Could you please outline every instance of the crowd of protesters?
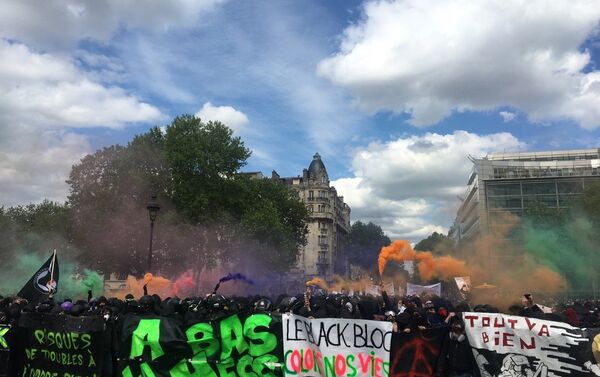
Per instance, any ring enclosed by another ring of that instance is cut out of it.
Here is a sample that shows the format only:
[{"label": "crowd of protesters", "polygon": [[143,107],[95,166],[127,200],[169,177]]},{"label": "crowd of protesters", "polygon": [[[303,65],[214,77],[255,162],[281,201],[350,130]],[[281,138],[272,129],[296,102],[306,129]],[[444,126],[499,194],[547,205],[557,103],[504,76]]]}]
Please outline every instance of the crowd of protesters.
[{"label": "crowd of protesters", "polygon": [[[0,297],[0,324],[10,324],[17,320],[22,312],[38,312],[78,316],[101,315],[107,319],[127,314],[174,316],[185,322],[194,321],[214,320],[232,314],[251,314],[256,312],[291,313],[305,317],[380,320],[393,322],[395,331],[409,332],[413,330],[447,326],[455,315],[469,311],[495,313],[502,312],[495,307],[487,304],[473,304],[468,301],[454,303],[447,299],[435,296],[419,296],[391,297],[383,290],[381,296],[363,295],[329,294],[317,289],[316,293],[293,296],[281,295],[275,298],[257,296],[235,297],[228,297],[215,293],[204,296],[181,299],[177,297],[162,298],[155,294],[151,295],[147,294],[137,298],[129,293],[124,299],[100,297],[74,301],[68,298],[57,300],[51,298],[35,303],[19,297]],[[535,303],[531,294],[524,294],[521,299],[521,303],[509,306],[507,314],[564,322],[576,327],[600,327],[600,301],[578,301],[557,304],[550,309]]]},{"label": "crowd of protesters", "polygon": [[[448,327],[449,331],[443,346],[438,365],[438,376],[475,375],[477,369],[465,335],[461,314],[469,311],[495,313],[501,312],[496,308],[485,304],[474,305],[466,301],[455,303],[443,298],[434,296],[424,297],[413,296],[403,297],[390,297],[383,289],[380,296],[332,294],[307,290],[304,294],[293,296],[281,296],[276,298],[260,297],[228,297],[215,293],[200,297],[194,297],[182,299],[175,297],[162,298],[157,295],[146,294],[138,298],[128,295],[123,299],[100,297],[74,301],[70,299],[56,300],[51,298],[35,303],[19,297],[0,297],[0,324],[15,325],[22,313],[35,312],[74,316],[102,316],[110,327],[117,328],[120,320],[129,314],[141,316],[164,316],[173,317],[185,323],[216,320],[232,314],[248,315],[259,312],[277,316],[287,312],[310,318],[336,318],[392,321],[394,331],[407,333],[433,328]],[[508,314],[558,321],[581,327],[600,327],[600,301],[586,301],[555,305],[550,312],[543,306],[535,303],[531,294],[524,294],[520,303],[508,307]]]}]

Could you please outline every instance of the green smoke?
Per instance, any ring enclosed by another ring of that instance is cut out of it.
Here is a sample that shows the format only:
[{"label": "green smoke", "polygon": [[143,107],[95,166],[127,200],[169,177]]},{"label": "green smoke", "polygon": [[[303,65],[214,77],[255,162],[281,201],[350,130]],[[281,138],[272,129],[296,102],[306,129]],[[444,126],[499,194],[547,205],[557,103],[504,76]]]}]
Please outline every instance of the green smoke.
[{"label": "green smoke", "polygon": [[524,240],[523,244],[525,252],[537,262],[550,268],[564,277],[572,290],[581,291],[591,291],[598,271],[597,267],[600,261],[600,240],[593,230],[592,223],[583,216],[570,214],[557,221],[536,221],[525,218],[523,233]]},{"label": "green smoke", "polygon": [[[93,296],[100,296],[103,292],[103,278],[97,272],[86,269],[79,273],[76,264],[70,260],[69,255],[62,255],[59,249],[58,254],[59,276],[58,291],[55,297],[59,299],[68,297],[74,299],[86,299],[88,290],[92,290]],[[33,252],[21,252],[12,259],[16,262],[10,266],[5,265],[1,270],[2,279],[0,279],[0,294],[5,295],[16,295],[20,290],[49,257],[50,251],[46,255]]]}]

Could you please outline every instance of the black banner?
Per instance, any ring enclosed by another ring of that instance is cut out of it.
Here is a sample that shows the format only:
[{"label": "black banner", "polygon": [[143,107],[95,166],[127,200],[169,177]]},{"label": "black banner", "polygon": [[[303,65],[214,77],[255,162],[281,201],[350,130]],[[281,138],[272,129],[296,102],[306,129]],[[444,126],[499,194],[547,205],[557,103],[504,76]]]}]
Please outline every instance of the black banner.
[{"label": "black banner", "polygon": [[15,346],[18,351],[14,353],[17,360],[18,370],[18,376],[25,377],[97,377],[101,375],[104,352],[104,322],[102,317],[74,317],[66,315],[43,314],[37,313],[25,313],[20,317]]},{"label": "black banner", "polygon": [[0,325],[0,377],[5,377],[10,375],[12,371],[10,369],[11,363],[11,359],[12,333],[10,325]]},{"label": "black banner", "polygon": [[444,339],[448,331],[446,328],[439,328],[413,331],[409,333],[402,332],[393,334],[390,358],[390,377],[428,377],[435,376],[437,362]]},{"label": "black banner", "polygon": [[163,317],[145,317],[129,316],[123,321],[120,346],[120,375],[124,377],[153,376],[175,377],[262,376],[281,376],[282,361],[283,359],[281,325],[280,317],[269,314],[254,314],[249,316],[231,315],[215,321],[193,323],[186,326],[176,319]]}]

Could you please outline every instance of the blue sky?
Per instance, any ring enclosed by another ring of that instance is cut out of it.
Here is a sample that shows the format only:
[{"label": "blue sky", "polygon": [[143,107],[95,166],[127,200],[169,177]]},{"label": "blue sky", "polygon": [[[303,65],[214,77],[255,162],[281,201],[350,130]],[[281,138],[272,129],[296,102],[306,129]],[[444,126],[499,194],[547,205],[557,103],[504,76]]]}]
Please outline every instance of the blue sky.
[{"label": "blue sky", "polygon": [[0,175],[2,206],[64,199],[69,189],[64,182],[72,165],[87,153],[112,144],[123,144],[154,125],[166,125],[174,116],[184,113],[197,114],[205,120],[218,119],[231,126],[254,152],[244,170],[269,172],[273,169],[286,176],[301,174],[316,151],[322,155],[333,184],[351,206],[353,220],[375,221],[394,238],[419,239],[434,231],[448,231],[470,168],[467,156],[507,150],[537,150],[594,147],[600,146],[600,4],[593,0],[477,2],[422,0],[371,1],[264,1],[172,0],[143,2],[108,0],[92,2],[60,0],[52,2],[6,1],[0,19]]}]

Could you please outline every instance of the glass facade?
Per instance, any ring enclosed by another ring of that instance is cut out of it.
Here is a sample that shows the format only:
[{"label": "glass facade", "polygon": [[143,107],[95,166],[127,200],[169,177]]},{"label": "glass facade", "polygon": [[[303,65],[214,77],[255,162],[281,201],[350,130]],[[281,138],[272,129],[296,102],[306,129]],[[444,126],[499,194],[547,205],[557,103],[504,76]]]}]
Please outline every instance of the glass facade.
[{"label": "glass facade", "polygon": [[585,185],[600,182],[600,177],[598,178],[570,178],[566,179],[560,178],[555,178],[543,180],[497,181],[486,181],[486,198],[488,214],[490,220],[496,216],[498,212],[507,212],[518,215],[522,214],[522,210],[541,204],[545,205],[551,208],[567,208],[571,206],[576,197],[584,192]]}]

